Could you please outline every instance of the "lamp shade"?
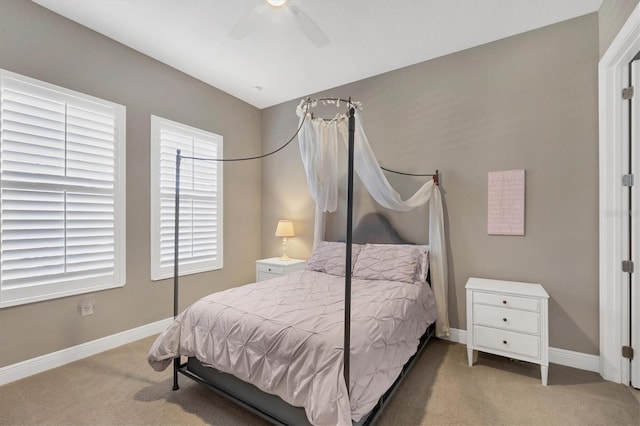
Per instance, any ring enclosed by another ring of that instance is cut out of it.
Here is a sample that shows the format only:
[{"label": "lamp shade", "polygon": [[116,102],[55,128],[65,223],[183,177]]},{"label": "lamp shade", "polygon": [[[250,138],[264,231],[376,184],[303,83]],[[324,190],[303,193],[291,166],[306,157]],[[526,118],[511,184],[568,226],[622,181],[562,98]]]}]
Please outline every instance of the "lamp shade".
[{"label": "lamp shade", "polygon": [[278,223],[277,228],[275,234],[276,237],[284,237],[286,238],[295,236],[295,234],[292,221],[290,220],[280,220]]}]

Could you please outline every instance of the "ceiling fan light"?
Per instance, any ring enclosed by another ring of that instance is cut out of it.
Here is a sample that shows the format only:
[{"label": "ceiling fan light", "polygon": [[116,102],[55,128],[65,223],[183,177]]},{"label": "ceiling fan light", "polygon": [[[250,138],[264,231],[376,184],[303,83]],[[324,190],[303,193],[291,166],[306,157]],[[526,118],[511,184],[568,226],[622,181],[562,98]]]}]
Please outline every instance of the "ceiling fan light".
[{"label": "ceiling fan light", "polygon": [[277,7],[281,6],[285,4],[287,0],[267,0],[267,3],[272,6]]}]

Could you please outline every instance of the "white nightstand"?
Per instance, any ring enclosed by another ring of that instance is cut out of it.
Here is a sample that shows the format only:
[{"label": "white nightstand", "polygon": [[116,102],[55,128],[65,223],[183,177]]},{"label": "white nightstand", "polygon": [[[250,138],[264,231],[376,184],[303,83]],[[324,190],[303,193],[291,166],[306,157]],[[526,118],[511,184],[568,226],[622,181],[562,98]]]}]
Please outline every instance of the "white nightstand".
[{"label": "white nightstand", "polygon": [[467,346],[469,366],[472,366],[476,356],[476,350],[539,364],[541,368],[542,385],[547,386],[548,370],[548,294],[541,285],[517,282],[473,278],[469,278],[466,285],[467,321]]},{"label": "white nightstand", "polygon": [[276,257],[276,258],[261,259],[256,261],[256,280],[257,282],[285,275],[296,271],[303,270],[306,264],[306,260],[292,259],[284,261]]}]

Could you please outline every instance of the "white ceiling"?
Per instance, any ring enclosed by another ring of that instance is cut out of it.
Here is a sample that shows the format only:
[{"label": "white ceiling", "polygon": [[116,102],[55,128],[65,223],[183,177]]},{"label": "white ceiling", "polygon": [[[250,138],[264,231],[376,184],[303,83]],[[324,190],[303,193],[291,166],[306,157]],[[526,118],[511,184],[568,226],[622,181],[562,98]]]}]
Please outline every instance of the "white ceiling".
[{"label": "white ceiling", "polygon": [[262,23],[244,39],[237,40],[227,37],[235,25],[263,0],[33,0],[40,5],[233,95],[259,108],[263,108],[351,82],[572,18],[597,11],[603,0],[288,0],[309,15],[328,36],[331,43],[318,49],[304,37],[292,19],[280,13],[280,9],[271,8],[264,14]]}]

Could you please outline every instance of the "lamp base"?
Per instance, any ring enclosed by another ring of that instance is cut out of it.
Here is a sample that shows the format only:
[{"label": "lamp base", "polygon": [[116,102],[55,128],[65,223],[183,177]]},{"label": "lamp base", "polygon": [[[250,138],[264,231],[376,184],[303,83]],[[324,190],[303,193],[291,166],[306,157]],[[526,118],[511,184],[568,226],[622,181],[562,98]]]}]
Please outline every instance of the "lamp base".
[{"label": "lamp base", "polygon": [[283,248],[282,255],[279,259],[279,260],[286,261],[290,260],[290,259],[286,252],[287,246],[287,238],[285,237],[283,237]]}]

